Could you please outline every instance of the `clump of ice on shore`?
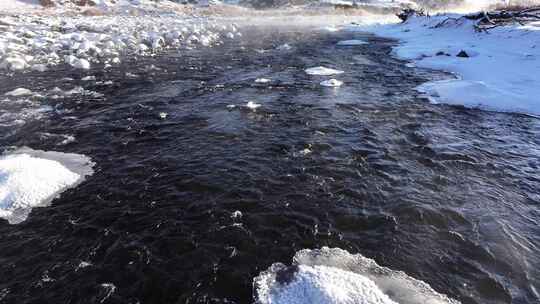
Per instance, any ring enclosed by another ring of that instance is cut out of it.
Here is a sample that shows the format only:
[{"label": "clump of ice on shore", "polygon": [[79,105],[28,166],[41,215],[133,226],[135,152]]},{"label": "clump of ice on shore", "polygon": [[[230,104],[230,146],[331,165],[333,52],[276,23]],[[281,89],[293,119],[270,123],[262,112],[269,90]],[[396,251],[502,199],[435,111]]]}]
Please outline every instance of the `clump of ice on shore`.
[{"label": "clump of ice on shore", "polygon": [[346,304],[426,304],[458,304],[458,302],[434,291],[428,284],[413,278],[402,272],[379,266],[375,261],[358,254],[352,254],[342,249],[324,247],[320,249],[312,250],[307,249],[297,252],[293,260],[293,266],[289,266],[279,263],[274,264],[253,280],[256,291],[255,301],[260,304],[321,304],[325,303]]},{"label": "clump of ice on shore", "polygon": [[6,154],[0,157],[0,218],[6,219],[9,223],[14,224],[20,223],[26,219],[32,208],[45,206],[63,191],[80,183],[87,176],[93,173],[92,168],[93,164],[89,158],[83,155],[55,152],[49,152],[34,150],[27,148],[22,148]]},{"label": "clump of ice on shore", "polygon": [[325,67],[321,66],[317,67],[315,67],[306,69],[305,72],[309,75],[329,76],[333,75],[340,74],[344,73],[344,71],[339,70]]}]

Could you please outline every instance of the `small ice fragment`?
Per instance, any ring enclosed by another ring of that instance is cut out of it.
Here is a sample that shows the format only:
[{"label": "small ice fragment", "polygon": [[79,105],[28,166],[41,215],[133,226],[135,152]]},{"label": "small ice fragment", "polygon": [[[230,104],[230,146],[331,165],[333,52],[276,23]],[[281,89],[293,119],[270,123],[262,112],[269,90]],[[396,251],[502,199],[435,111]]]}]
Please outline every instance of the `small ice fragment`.
[{"label": "small ice fragment", "polygon": [[342,85],[343,83],[342,81],[335,79],[330,79],[320,82],[321,87],[322,86],[329,87],[338,87]]},{"label": "small ice fragment", "polygon": [[299,153],[304,156],[309,154],[312,153],[312,150],[308,148],[304,148],[306,149],[301,150]]},{"label": "small ice fragment", "polygon": [[236,108],[236,105],[231,104],[226,106],[228,110],[229,108],[230,110]]},{"label": "small ice fragment", "polygon": [[81,261],[77,268],[78,269],[86,268],[87,267],[92,266],[92,263],[84,261]]},{"label": "small ice fragment", "polygon": [[28,89],[24,88],[17,88],[17,89],[10,91],[4,94],[4,95],[9,96],[26,96],[31,95],[34,93]]},{"label": "small ice fragment", "polygon": [[88,76],[84,77],[80,80],[85,81],[92,81],[96,80],[96,77],[94,76]]},{"label": "small ice fragment", "polygon": [[277,50],[283,51],[290,50],[293,48],[288,44],[284,44],[279,46],[278,45]]},{"label": "small ice fragment", "polygon": [[261,105],[251,101],[249,101],[246,105],[246,107],[250,109],[255,110],[260,107],[261,107]]},{"label": "small ice fragment", "polygon": [[329,75],[341,74],[345,72],[343,71],[330,68],[322,67],[324,66],[318,66],[320,67],[315,67],[306,69],[305,72],[310,75],[331,76]]},{"label": "small ice fragment", "polygon": [[344,41],[340,41],[336,44],[339,46],[355,46],[368,44],[368,42],[361,40],[342,40]]},{"label": "small ice fragment", "polygon": [[162,119],[166,119],[168,115],[168,114],[164,112],[160,112],[159,115],[160,118]]},{"label": "small ice fragment", "polygon": [[271,82],[271,80],[266,78],[257,78],[255,81],[255,83],[267,83]]},{"label": "small ice fragment", "polygon": [[235,211],[231,214],[231,218],[236,219],[238,219],[242,217],[243,215],[241,211],[237,210]]}]

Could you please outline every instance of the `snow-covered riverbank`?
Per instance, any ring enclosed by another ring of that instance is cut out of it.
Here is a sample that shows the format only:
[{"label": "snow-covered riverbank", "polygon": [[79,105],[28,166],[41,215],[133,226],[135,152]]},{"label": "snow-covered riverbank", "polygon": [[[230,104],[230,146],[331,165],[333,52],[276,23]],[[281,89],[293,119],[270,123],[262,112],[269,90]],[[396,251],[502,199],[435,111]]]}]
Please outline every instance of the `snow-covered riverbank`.
[{"label": "snow-covered riverbank", "polygon": [[484,32],[476,32],[471,21],[463,18],[457,14],[443,14],[430,17],[415,16],[403,23],[361,26],[350,26],[348,30],[370,31],[380,36],[400,39],[400,44],[393,50],[396,56],[412,61],[416,66],[447,71],[455,74],[456,79],[432,82],[421,85],[418,90],[425,92],[431,101],[436,103],[457,104],[491,110],[515,112],[540,115],[540,22],[533,22],[523,25],[516,24],[498,27]]},{"label": "snow-covered riverbank", "polygon": [[14,14],[7,10],[0,16],[0,72],[6,73],[31,70],[44,72],[54,65],[66,64],[76,69],[86,70],[97,64],[106,68],[120,63],[123,55],[151,55],[164,49],[206,47],[221,43],[224,39],[233,39],[240,35],[233,24],[214,24],[206,17],[182,13],[182,6],[165,1],[161,6],[117,5],[113,7],[101,6],[95,9],[104,14],[100,16],[86,16],[73,11],[70,7],[61,7],[54,10],[44,10],[39,14],[31,10],[24,14]]}]

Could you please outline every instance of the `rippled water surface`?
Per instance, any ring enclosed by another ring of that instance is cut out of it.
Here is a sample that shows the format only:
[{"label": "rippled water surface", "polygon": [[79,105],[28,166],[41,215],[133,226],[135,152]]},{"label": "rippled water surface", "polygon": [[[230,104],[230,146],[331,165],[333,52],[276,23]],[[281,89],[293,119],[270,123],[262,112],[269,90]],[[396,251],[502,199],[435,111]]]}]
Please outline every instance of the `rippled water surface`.
[{"label": "rippled water surface", "polygon": [[[540,120],[528,116],[479,111],[429,103],[412,88],[430,79],[446,77],[439,73],[406,67],[404,63],[389,56],[393,42],[359,33],[329,33],[290,28],[244,28],[244,39],[208,49],[185,50],[157,57],[128,61],[108,72],[90,71],[99,82],[81,82],[82,75],[70,70],[49,73],[0,76],[1,89],[7,91],[22,86],[45,92],[56,86],[67,90],[79,85],[98,94],[41,100],[39,115],[24,116],[25,123],[12,123],[21,117],[1,116],[0,146],[19,146],[89,155],[96,164],[94,175],[76,188],[63,193],[50,207],[34,209],[26,222],[16,225],[0,222],[0,303],[248,303],[252,301],[252,279],[274,262],[289,262],[297,250],[325,246],[338,247],[376,259],[379,264],[403,271],[430,284],[435,289],[465,303],[534,303],[540,299]],[[322,65],[343,70],[344,87],[336,89],[320,87],[319,82],[329,77],[307,76],[303,69]],[[367,39],[371,44],[353,47],[335,47],[337,41],[353,38]],[[18,105],[3,103],[1,113],[12,113]],[[262,105],[256,111],[243,107],[249,100]],[[271,78],[271,83],[254,83],[255,78]],[[285,42],[292,46],[291,50],[276,49]],[[237,209],[243,216],[232,216]]]}]

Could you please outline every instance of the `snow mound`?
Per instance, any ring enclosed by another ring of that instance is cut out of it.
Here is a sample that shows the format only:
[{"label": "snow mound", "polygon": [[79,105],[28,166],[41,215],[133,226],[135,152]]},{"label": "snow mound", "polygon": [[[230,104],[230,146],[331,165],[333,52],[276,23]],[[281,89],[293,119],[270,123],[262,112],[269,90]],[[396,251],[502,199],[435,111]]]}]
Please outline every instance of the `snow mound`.
[{"label": "snow mound", "polygon": [[305,72],[309,75],[313,75],[328,76],[332,75],[341,74],[345,72],[340,70],[325,67],[321,66],[317,67],[315,67],[306,69]]},{"label": "snow mound", "polygon": [[297,252],[293,260],[293,266],[288,267],[279,263],[274,264],[253,280],[256,291],[255,301],[260,304],[330,304],[397,304],[457,304],[460,303],[436,292],[427,284],[411,277],[402,272],[380,266],[374,261],[359,254],[353,255],[342,249],[325,247],[321,249],[311,250],[307,249]]},{"label": "snow mound", "polygon": [[342,40],[344,41],[340,41],[336,44],[339,46],[355,46],[368,44],[368,42],[361,40]]},{"label": "snow mound", "polygon": [[76,186],[87,176],[93,173],[92,168],[93,164],[89,158],[83,155],[33,150],[28,148],[21,148],[0,157],[0,218],[6,219],[11,224],[16,224],[25,220],[33,207],[39,207],[48,205],[52,199],[68,188]]}]

